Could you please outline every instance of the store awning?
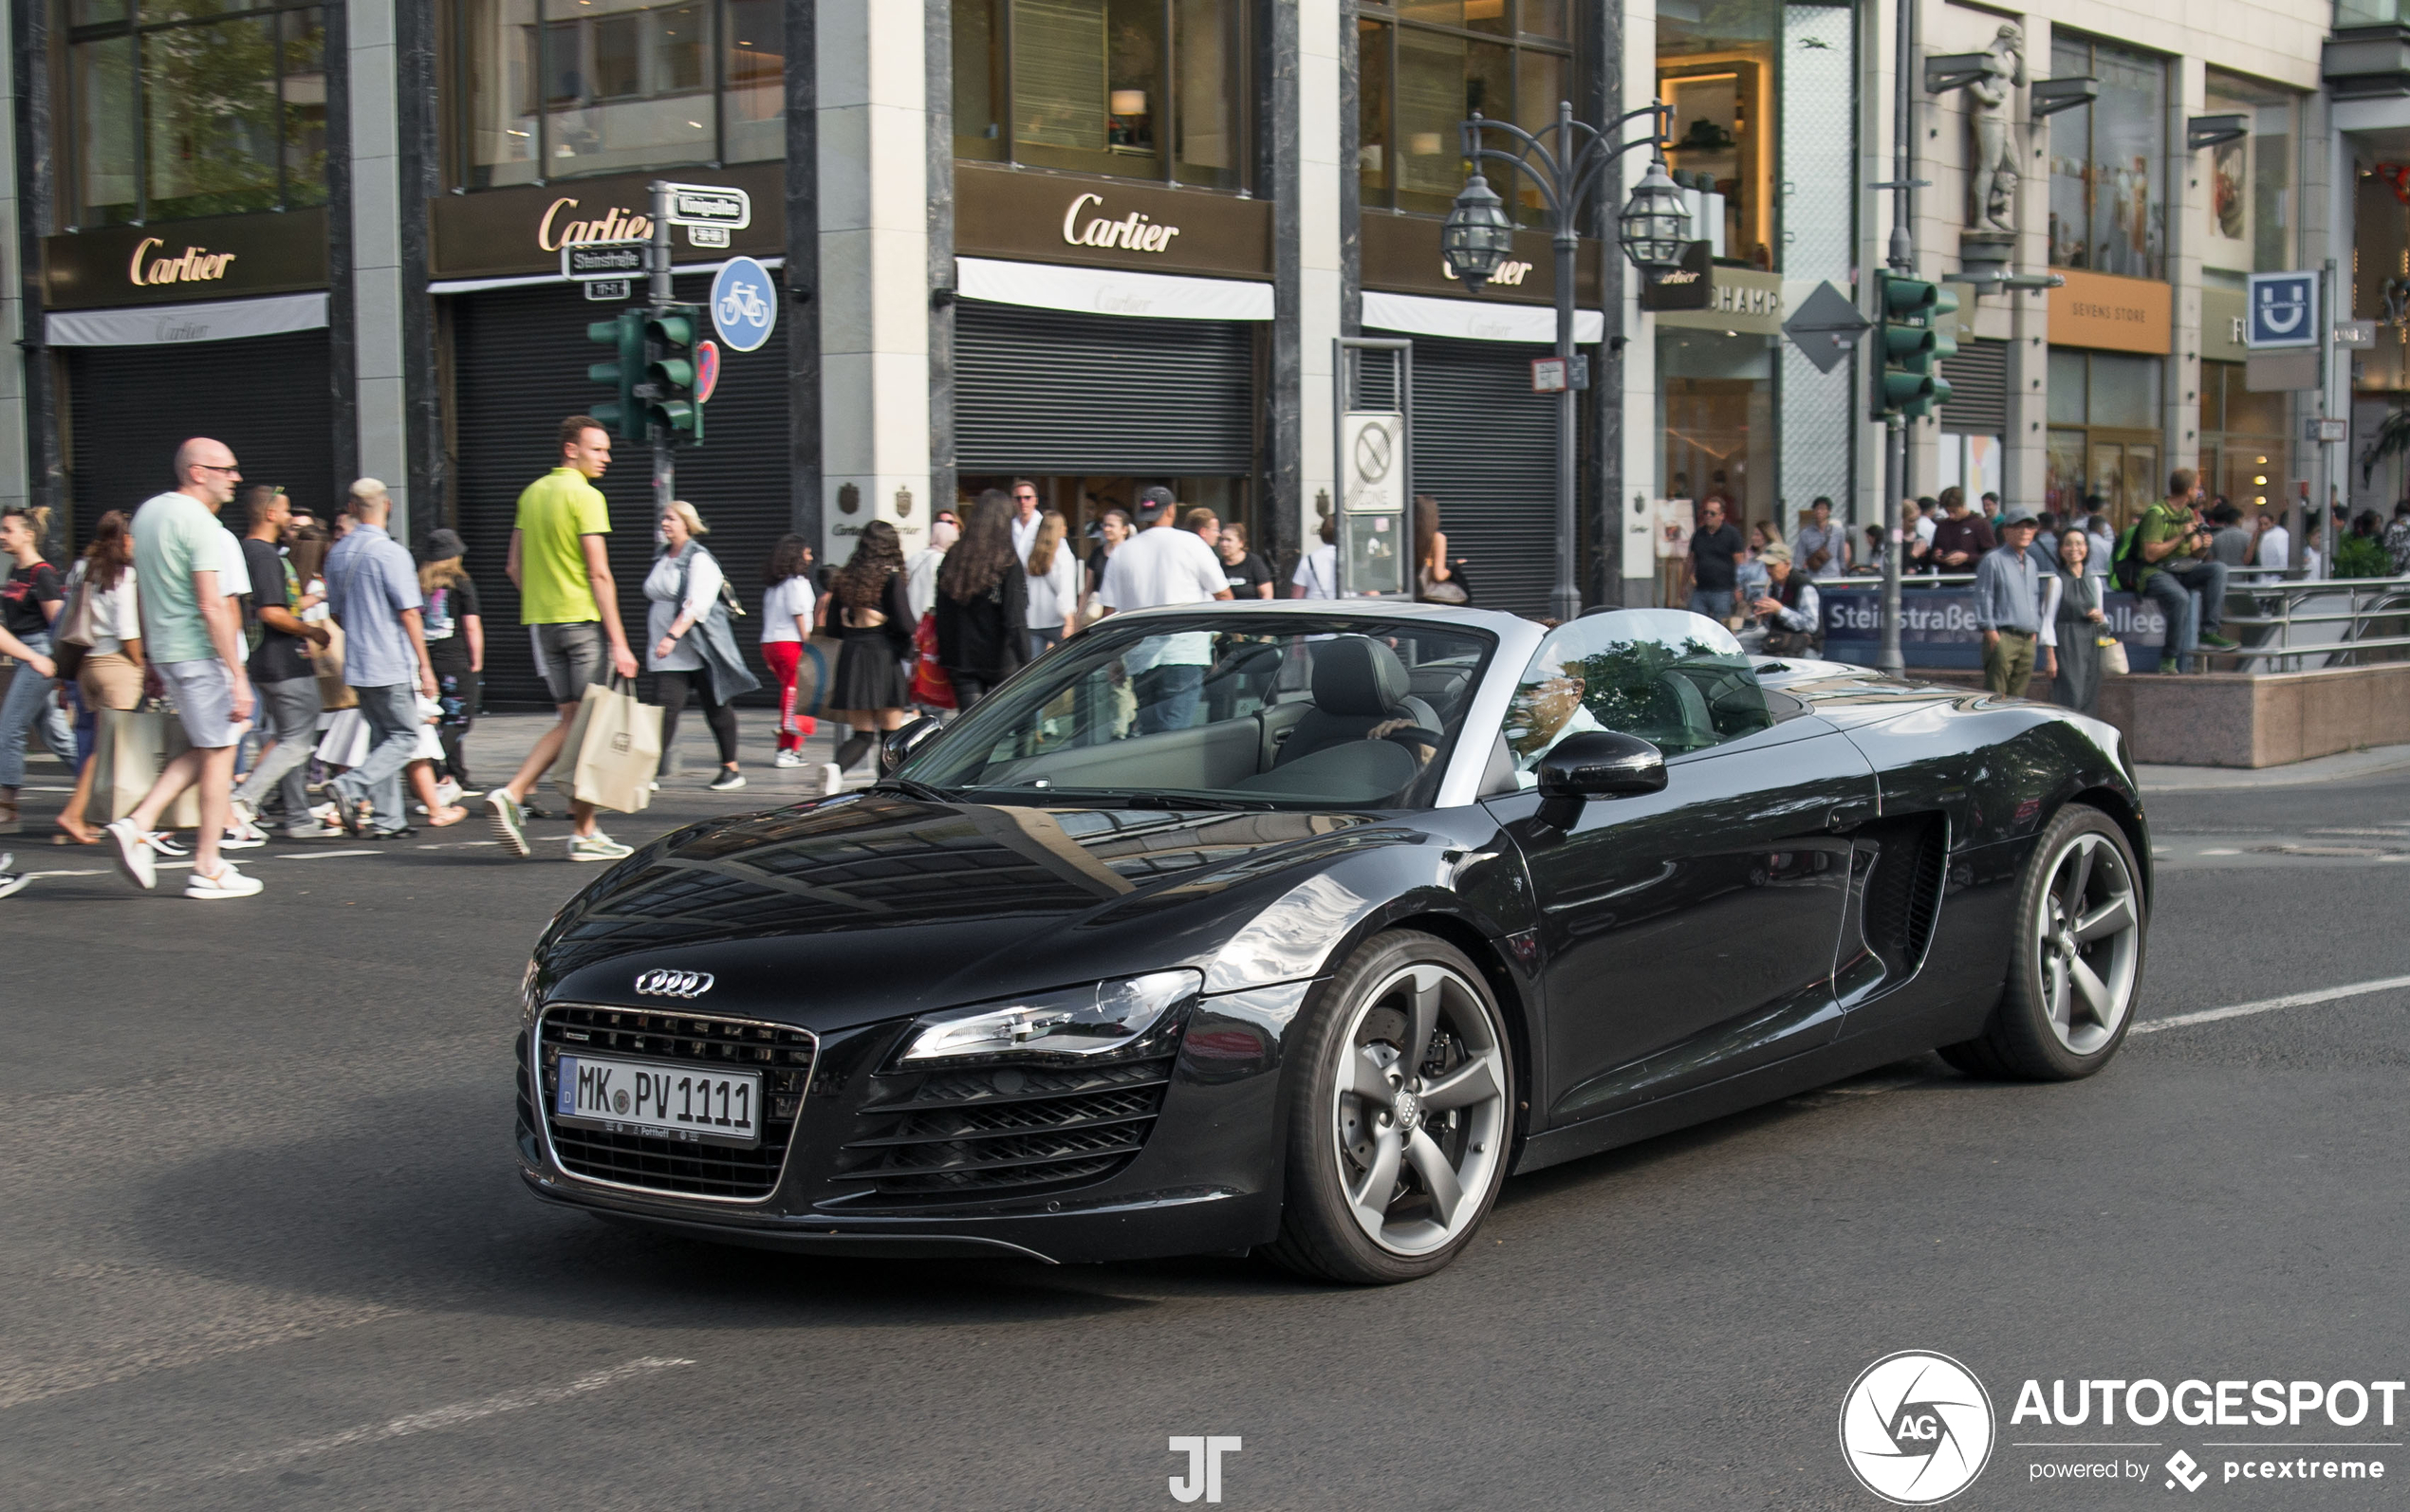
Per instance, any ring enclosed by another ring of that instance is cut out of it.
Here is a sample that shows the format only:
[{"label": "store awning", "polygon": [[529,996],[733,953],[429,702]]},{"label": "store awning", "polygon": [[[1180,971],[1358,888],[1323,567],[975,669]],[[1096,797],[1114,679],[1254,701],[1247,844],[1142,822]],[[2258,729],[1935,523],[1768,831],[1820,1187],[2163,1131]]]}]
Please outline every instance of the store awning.
[{"label": "store awning", "polygon": [[1236,322],[1269,322],[1274,318],[1273,286],[1261,282],[1159,274],[968,257],[956,258],[957,295],[961,298],[1034,307],[1138,318]]},{"label": "store awning", "polygon": [[[1363,294],[1363,323],[1364,327],[1423,336],[1549,345],[1557,339],[1555,311],[1548,306],[1515,305],[1470,300],[1442,299],[1368,290]],[[1596,343],[1604,338],[1604,315],[1597,310],[1575,311],[1576,343]]]},{"label": "store awning", "polygon": [[268,336],[325,327],[328,323],[328,295],[321,291],[254,299],[49,313],[44,322],[46,342],[55,346],[120,346],[195,343]]}]

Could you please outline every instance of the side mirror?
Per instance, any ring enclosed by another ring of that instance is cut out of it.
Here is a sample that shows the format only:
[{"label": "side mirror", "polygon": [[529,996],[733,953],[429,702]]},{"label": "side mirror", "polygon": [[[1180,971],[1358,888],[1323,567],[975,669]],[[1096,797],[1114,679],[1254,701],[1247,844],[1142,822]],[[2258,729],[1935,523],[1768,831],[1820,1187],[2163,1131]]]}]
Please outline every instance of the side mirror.
[{"label": "side mirror", "polygon": [[882,737],[881,750],[881,773],[882,777],[895,771],[922,746],[940,732],[943,727],[934,717],[922,716],[909,722]]},{"label": "side mirror", "polygon": [[1660,791],[1668,784],[1662,753],[1655,745],[1631,735],[1611,731],[1591,731],[1569,736],[1543,756],[1537,768],[1537,789],[1544,799],[1539,817],[1559,829],[1569,829],[1578,819],[1582,805],[1590,799],[1632,796]]}]

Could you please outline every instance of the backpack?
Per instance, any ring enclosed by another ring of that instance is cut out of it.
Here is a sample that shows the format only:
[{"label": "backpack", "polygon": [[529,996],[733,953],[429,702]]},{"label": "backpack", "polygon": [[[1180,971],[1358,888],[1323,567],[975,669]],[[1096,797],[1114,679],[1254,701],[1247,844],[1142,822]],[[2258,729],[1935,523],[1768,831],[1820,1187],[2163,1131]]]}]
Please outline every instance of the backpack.
[{"label": "backpack", "polygon": [[2118,535],[2112,551],[2109,575],[2112,582],[2123,591],[2140,592],[2141,569],[2144,564],[2139,549],[2139,531],[2141,520],[2124,527]]}]

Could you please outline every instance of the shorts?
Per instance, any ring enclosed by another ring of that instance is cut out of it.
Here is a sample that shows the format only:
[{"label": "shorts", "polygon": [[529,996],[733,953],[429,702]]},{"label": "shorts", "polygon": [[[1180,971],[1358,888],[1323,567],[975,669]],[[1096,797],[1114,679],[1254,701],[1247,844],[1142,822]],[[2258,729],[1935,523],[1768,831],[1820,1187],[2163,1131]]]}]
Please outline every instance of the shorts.
[{"label": "shorts", "polygon": [[212,657],[156,665],[166,692],[174,702],[191,747],[201,749],[215,749],[232,747],[240,736],[232,716],[232,677],[223,660]]},{"label": "shorts", "polygon": [[530,625],[528,629],[534,662],[555,704],[579,704],[586,687],[606,682],[610,671],[602,632],[598,621]]}]

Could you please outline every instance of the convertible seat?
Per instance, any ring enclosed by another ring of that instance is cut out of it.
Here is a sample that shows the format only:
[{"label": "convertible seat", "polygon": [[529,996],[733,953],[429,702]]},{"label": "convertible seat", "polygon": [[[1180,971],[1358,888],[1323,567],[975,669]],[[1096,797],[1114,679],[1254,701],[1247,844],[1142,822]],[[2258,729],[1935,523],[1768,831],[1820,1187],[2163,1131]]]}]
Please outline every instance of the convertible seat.
[{"label": "convertible seat", "polygon": [[1398,719],[1437,730],[1438,719],[1428,704],[1411,694],[1408,672],[1389,645],[1363,636],[1344,636],[1312,643],[1312,708],[1296,722],[1275,759],[1274,769],[1334,746],[1362,741],[1376,725]]}]

